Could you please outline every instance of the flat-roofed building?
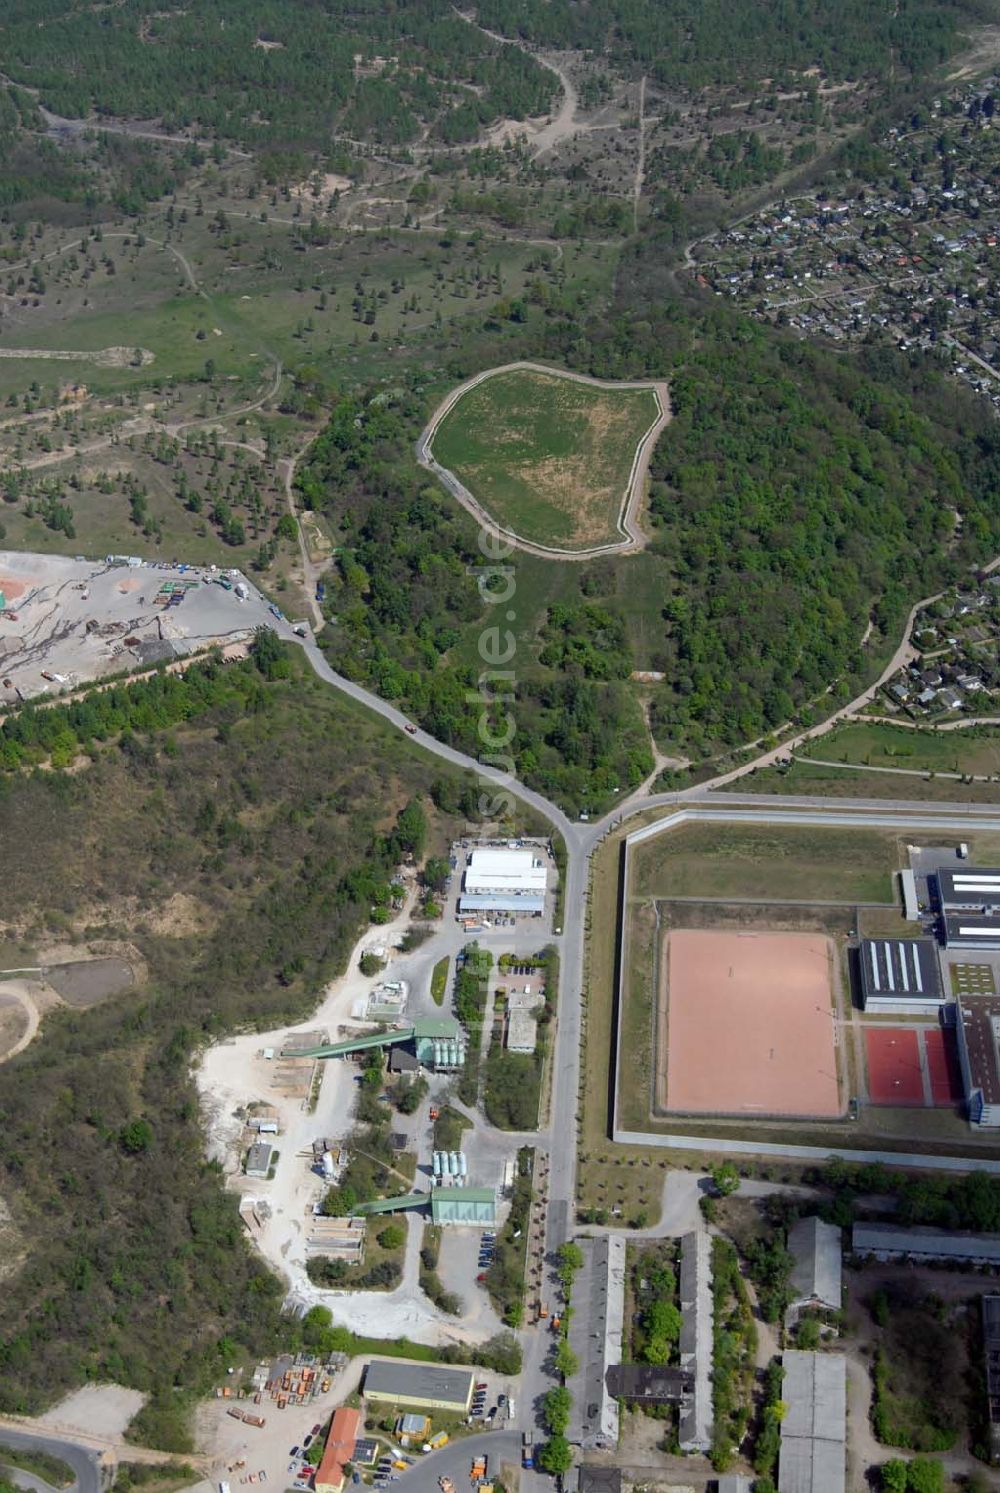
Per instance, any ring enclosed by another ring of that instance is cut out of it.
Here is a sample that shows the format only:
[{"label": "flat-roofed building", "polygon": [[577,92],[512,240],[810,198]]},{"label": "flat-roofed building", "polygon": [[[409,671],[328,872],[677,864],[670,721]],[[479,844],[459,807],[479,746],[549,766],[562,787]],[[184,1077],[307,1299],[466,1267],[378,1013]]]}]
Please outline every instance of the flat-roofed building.
[{"label": "flat-roofed building", "polygon": [[965,1099],[970,1123],[978,1128],[1000,1128],[1000,996],[960,996],[958,1000],[957,1045]]},{"label": "flat-roofed building", "polygon": [[972,912],[1000,914],[1000,869],[966,866],[954,869],[939,869],[936,874],[937,892],[940,908],[946,913],[967,911]]},{"label": "flat-roofed building", "polygon": [[529,894],[544,895],[547,884],[547,870],[543,859],[530,849],[506,848],[473,849],[469,857],[464,879],[464,892],[468,894],[505,893],[521,896]]},{"label": "flat-roofed building", "polygon": [[472,915],[489,912],[521,915],[540,916],[544,913],[545,901],[543,894],[528,893],[519,895],[510,893],[478,893],[476,894],[462,894],[459,899],[458,910],[461,915]]},{"label": "flat-roofed building", "polygon": [[525,1054],[534,1054],[537,1044],[537,1019],[525,1010],[509,1010],[506,1022],[506,1047],[511,1052]]},{"label": "flat-roofed building", "polygon": [[935,1009],[945,1002],[937,947],[932,939],[912,939],[863,939],[859,945],[857,965],[862,1008],[868,1013],[921,1013]]},{"label": "flat-roofed building", "polygon": [[943,919],[944,942],[948,949],[1000,949],[1000,915],[948,914]]},{"label": "flat-roofed building", "polygon": [[373,1402],[440,1410],[466,1416],[471,1406],[475,1377],[470,1371],[431,1364],[412,1365],[384,1360],[373,1360],[366,1368],[362,1391],[363,1397]]},{"label": "flat-roofed building", "polygon": [[778,1485],[779,1493],[846,1493],[846,1361],[842,1355],[788,1350],[781,1356],[785,1375],[782,1388],[782,1401],[788,1407],[781,1423]]}]

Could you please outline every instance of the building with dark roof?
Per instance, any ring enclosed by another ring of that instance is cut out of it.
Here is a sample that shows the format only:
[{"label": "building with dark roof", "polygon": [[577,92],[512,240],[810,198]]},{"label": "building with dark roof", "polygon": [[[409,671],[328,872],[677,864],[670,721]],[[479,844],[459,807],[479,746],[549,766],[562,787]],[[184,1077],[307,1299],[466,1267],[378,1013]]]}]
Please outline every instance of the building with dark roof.
[{"label": "building with dark roof", "polygon": [[584,1465],[579,1468],[578,1493],[622,1493],[622,1472],[620,1468]]},{"label": "building with dark roof", "polygon": [[862,1007],[866,1012],[919,1013],[935,1008],[944,1002],[944,997],[937,947],[932,939],[863,939],[858,949],[857,972]]},{"label": "building with dark roof", "polygon": [[1000,996],[963,996],[958,998],[957,1046],[969,1121],[972,1125],[982,1128],[1000,1128]]},{"label": "building with dark roof", "polygon": [[675,1367],[633,1364],[618,1364],[608,1368],[606,1378],[608,1392],[615,1399],[641,1405],[663,1405],[680,1403],[694,1391],[694,1376],[690,1370]]},{"label": "building with dark roof", "polygon": [[989,949],[994,950],[1000,949],[1000,916],[967,913],[946,915],[943,920],[944,944],[949,948]]},{"label": "building with dark roof", "polygon": [[936,890],[940,909],[947,914],[954,912],[970,912],[991,915],[1000,915],[1000,869],[971,867],[967,865],[954,869],[939,869],[936,874]]}]

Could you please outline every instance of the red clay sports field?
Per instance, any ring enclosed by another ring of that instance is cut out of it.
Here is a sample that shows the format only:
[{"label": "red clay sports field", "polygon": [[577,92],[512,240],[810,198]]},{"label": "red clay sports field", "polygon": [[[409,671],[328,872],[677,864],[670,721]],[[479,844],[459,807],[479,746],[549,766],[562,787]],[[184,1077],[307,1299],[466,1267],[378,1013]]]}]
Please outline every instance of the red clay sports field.
[{"label": "red clay sports field", "polygon": [[920,1107],[950,1107],[962,1100],[962,1088],[954,1034],[939,1027],[869,1027],[865,1029],[869,1098],[874,1105],[904,1105]]},{"label": "red clay sports field", "polygon": [[833,945],[819,933],[742,932],[723,930],[675,930],[667,935],[662,959],[658,1016],[658,1108],[687,1113],[744,1114],[833,1117],[842,1113],[837,1071],[832,1000]]}]

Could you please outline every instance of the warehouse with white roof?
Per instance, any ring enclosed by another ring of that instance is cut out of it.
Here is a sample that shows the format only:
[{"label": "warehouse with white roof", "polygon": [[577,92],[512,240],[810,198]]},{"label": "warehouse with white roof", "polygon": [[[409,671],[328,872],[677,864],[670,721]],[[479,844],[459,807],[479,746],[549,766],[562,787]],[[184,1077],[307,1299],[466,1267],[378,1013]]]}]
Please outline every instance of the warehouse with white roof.
[{"label": "warehouse with white roof", "polygon": [[469,857],[459,903],[459,913],[499,912],[540,916],[544,911],[548,872],[544,859],[530,848],[514,847],[491,847],[473,850]]}]

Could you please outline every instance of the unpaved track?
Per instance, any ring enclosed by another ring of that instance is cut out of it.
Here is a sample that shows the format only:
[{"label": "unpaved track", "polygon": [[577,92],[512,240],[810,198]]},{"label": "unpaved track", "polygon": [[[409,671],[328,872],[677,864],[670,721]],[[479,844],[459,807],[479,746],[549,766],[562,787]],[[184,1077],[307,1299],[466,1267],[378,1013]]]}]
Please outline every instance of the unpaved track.
[{"label": "unpaved track", "polygon": [[21,1006],[27,1018],[27,1027],[15,1044],[6,1052],[0,1055],[0,1062],[8,1061],[26,1049],[37,1033],[40,1025],[40,1016],[36,1005],[30,994],[30,982],[22,979],[0,981],[0,997],[11,999]]},{"label": "unpaved track", "polygon": [[[445,487],[485,530],[527,553],[549,559],[583,561],[602,555],[639,552],[649,542],[638,522],[638,512],[643,499],[650,459],[659,435],[672,418],[668,384],[662,380],[615,381],[602,380],[522,359],[479,373],[453,389],[438,407],[418,439],[416,453],[418,463],[440,479]],[[653,390],[659,409],[657,418],[647,431],[636,451],[617,522],[622,538],[618,541],[582,549],[568,549],[542,545],[526,539],[497,523],[454,473],[437,462],[430,449],[440,423],[463,395],[487,379],[497,375],[518,370],[528,370],[577,382],[591,387],[613,390]]]}]

